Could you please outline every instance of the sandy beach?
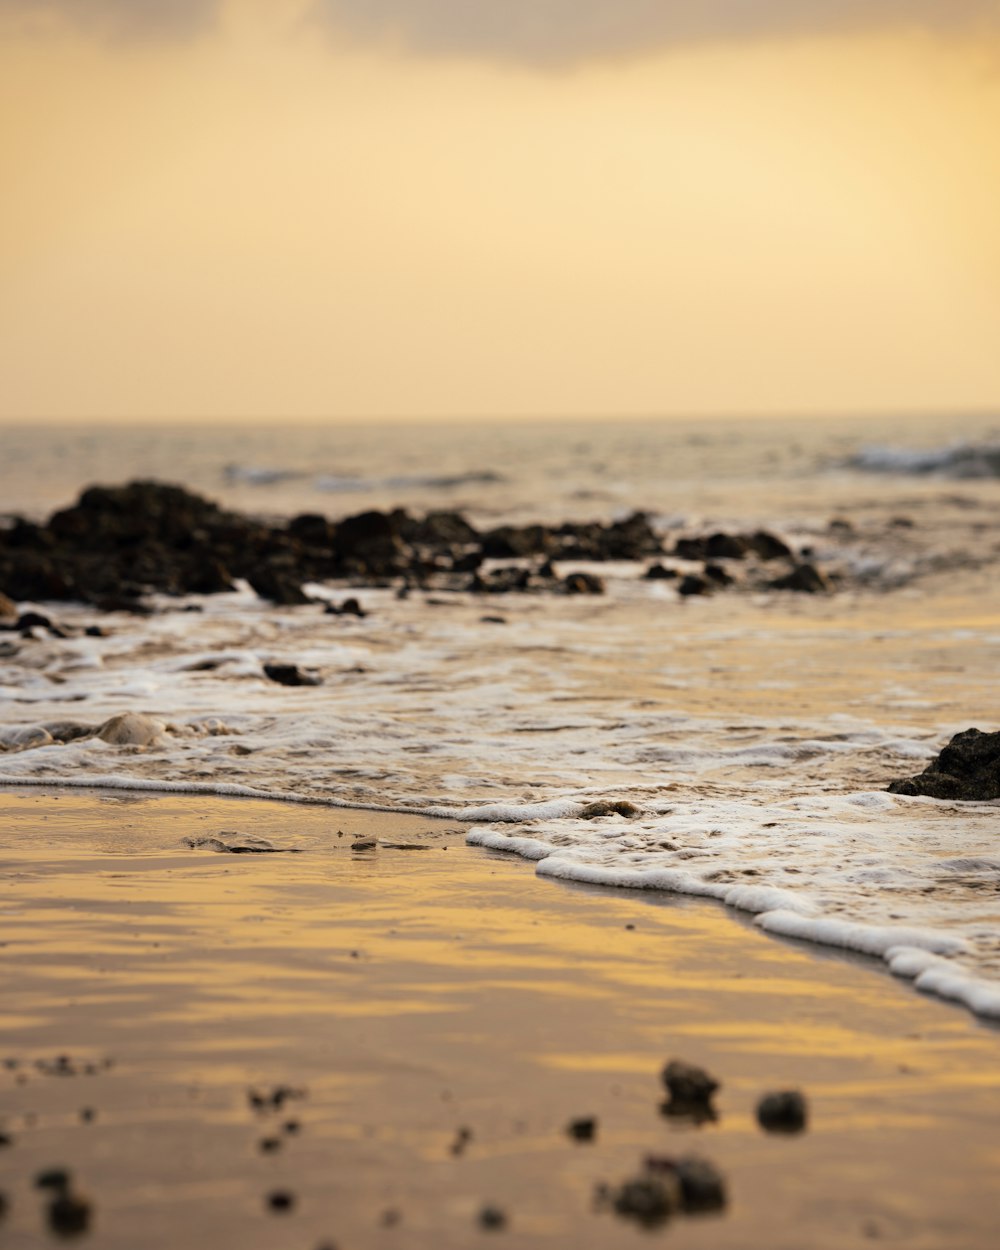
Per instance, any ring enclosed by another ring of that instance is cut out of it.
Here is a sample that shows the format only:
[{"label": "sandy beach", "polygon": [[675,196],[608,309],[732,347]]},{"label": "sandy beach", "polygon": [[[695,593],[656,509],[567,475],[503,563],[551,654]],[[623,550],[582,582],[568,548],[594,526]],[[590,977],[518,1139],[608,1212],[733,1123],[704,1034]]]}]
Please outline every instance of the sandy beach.
[{"label": "sandy beach", "polygon": [[[463,828],[448,821],[243,800],[35,790],[3,792],[0,1126],[6,1213],[0,1243],[9,1250],[46,1244],[46,1193],[32,1188],[38,1172],[64,1166],[92,1204],[89,1247],[457,1247],[492,1238],[520,1246],[644,1244],[663,1235],[675,1246],[820,1248],[886,1244],[938,1250],[993,1246],[1000,1201],[997,1189],[1000,1033],[953,1008],[916,994],[874,962],[767,937],[718,904],[656,894],[594,889],[538,879],[522,860],[465,846]],[[674,1216],[656,1233],[595,1204],[595,1189],[635,1176],[647,1155],[708,1157],[724,1175],[729,1202],[722,1213]],[[661,1068],[671,1057],[701,1064],[721,1082],[714,1123],[662,1116]],[[810,1125],[802,1135],[767,1135],[754,1120],[760,1095],[789,1087],[807,1095]],[[578,1117],[596,1117],[594,1141],[573,1142],[565,1130]],[[280,853],[232,853],[265,841]],[[502,1217],[503,1228],[483,1227],[484,1208]]]}]

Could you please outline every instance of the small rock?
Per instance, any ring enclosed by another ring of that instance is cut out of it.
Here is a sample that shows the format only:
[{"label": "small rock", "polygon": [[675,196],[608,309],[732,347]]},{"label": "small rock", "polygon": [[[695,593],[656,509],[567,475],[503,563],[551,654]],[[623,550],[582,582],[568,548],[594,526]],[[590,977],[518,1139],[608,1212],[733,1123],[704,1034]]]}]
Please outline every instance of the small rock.
[{"label": "small rock", "polygon": [[92,1213],[91,1203],[83,1196],[68,1190],[57,1195],[50,1203],[47,1210],[47,1215],[49,1226],[53,1232],[62,1237],[72,1237],[81,1235],[89,1230]]},{"label": "small rock", "polygon": [[954,736],[935,759],[919,774],[913,777],[892,782],[887,789],[892,793],[912,796],[919,795],[935,798],[965,801],[988,801],[1000,797],[1000,732],[983,732],[975,728],[970,728]]},{"label": "small rock", "polygon": [[692,1115],[697,1118],[715,1118],[711,1099],[721,1084],[703,1069],[680,1060],[672,1060],[664,1067],[661,1076],[669,1097],[662,1109],[665,1114],[672,1116]]},{"label": "small rock", "polygon": [[9,1208],[9,1202],[5,1194],[0,1190],[0,1221],[2,1221],[6,1215]]},{"label": "small rock", "polygon": [[79,1117],[82,1123],[93,1123],[96,1118],[97,1113],[95,1109],[91,1107],[83,1107],[79,1113]]},{"label": "small rock", "polygon": [[658,562],[651,565],[646,571],[644,575],[645,579],[650,580],[673,580],[677,579],[679,575],[677,570],[668,568]]},{"label": "small rock", "polygon": [[466,1127],[459,1127],[449,1149],[451,1155],[455,1157],[461,1156],[464,1152],[466,1147],[472,1138],[472,1131]]},{"label": "small rock", "polygon": [[267,1195],[266,1202],[268,1207],[272,1212],[281,1213],[288,1213],[294,1208],[296,1200],[294,1195],[291,1191],[285,1190],[276,1190]]},{"label": "small rock", "polygon": [[560,589],[567,594],[577,594],[600,595],[605,593],[605,584],[601,578],[593,574],[582,572],[568,574],[559,584]]},{"label": "small rock", "polygon": [[351,615],[361,618],[366,618],[369,614],[361,605],[358,599],[354,597],[349,597],[338,605],[328,604],[324,609],[326,614],[337,615]]},{"label": "small rock", "polygon": [[786,590],[804,593],[821,593],[829,589],[829,582],[813,563],[805,562],[796,565],[788,574],[767,583],[768,587],[775,590]]},{"label": "small rock", "polygon": [[675,1177],[646,1174],[624,1182],[617,1190],[612,1191],[611,1200],[614,1211],[620,1216],[634,1220],[644,1227],[651,1228],[662,1225],[680,1205],[679,1184]]},{"label": "small rock", "polygon": [[616,814],[630,819],[640,814],[640,809],[635,805],[627,801],[620,800],[614,801],[606,801],[602,800],[591,803],[585,806],[579,814],[580,818],[589,820]]},{"label": "small rock", "polygon": [[378,840],[377,836],[367,836],[358,839],[351,843],[351,849],[355,851],[365,851],[377,849],[378,844]]},{"label": "small rock", "polygon": [[805,1129],[807,1122],[807,1105],[804,1097],[797,1089],[767,1093],[758,1104],[756,1113],[759,1124],[768,1132],[779,1133],[798,1133]]},{"label": "small rock", "polygon": [[712,585],[706,578],[693,574],[688,574],[680,582],[677,589],[679,595],[686,597],[711,594]]},{"label": "small rock", "polygon": [[281,1139],[276,1137],[268,1137],[261,1139],[258,1143],[258,1148],[261,1153],[275,1153],[281,1149],[283,1143]]},{"label": "small rock", "polygon": [[503,1230],[507,1224],[507,1214],[501,1209],[494,1206],[486,1205],[479,1211],[478,1222],[483,1229],[495,1231]]},{"label": "small rock", "polygon": [[131,712],[112,717],[98,728],[96,736],[110,745],[124,745],[149,746],[156,742],[163,733],[166,727],[162,722],[144,714]]},{"label": "small rock", "polygon": [[323,678],[317,674],[304,671],[294,664],[264,664],[263,669],[265,676],[272,681],[287,686],[319,686],[323,684]]},{"label": "small rock", "polygon": [[69,1188],[71,1181],[71,1173],[65,1168],[50,1168],[36,1174],[33,1183],[35,1188],[42,1189],[49,1189],[61,1192]]},{"label": "small rock", "polygon": [[723,1209],[727,1201],[726,1185],[722,1174],[712,1162],[698,1156],[686,1156],[677,1161],[676,1172],[680,1184],[682,1207],[687,1212],[701,1212]]},{"label": "small rock", "polygon": [[566,1129],[567,1135],[573,1140],[579,1142],[591,1142],[595,1140],[597,1129],[597,1117],[582,1117],[571,1120]]}]

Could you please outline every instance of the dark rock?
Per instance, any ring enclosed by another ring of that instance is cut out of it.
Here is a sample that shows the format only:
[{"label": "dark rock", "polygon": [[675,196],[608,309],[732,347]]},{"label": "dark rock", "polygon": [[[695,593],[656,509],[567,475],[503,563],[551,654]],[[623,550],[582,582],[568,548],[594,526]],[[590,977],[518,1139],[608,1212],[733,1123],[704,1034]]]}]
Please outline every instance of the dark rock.
[{"label": "dark rock", "polygon": [[61,1192],[67,1189],[71,1183],[71,1174],[68,1169],[57,1167],[46,1169],[35,1175],[33,1183],[35,1188],[42,1189],[48,1189]]},{"label": "dark rock", "polygon": [[829,590],[828,581],[813,563],[805,562],[796,565],[789,573],[767,583],[768,588],[776,590],[786,590],[807,593],[819,593]]},{"label": "dark rock", "polygon": [[626,1181],[612,1193],[612,1207],[618,1215],[635,1221],[646,1228],[654,1228],[666,1222],[679,1205],[679,1187],[675,1179],[651,1174],[646,1174]]},{"label": "dark rock", "polygon": [[276,1190],[267,1195],[266,1202],[268,1208],[274,1213],[288,1213],[292,1211],[296,1202],[295,1195],[289,1190]]},{"label": "dark rock", "polygon": [[767,531],[758,530],[744,539],[749,549],[762,560],[767,561],[792,557],[793,553],[791,549],[783,540]]},{"label": "dark rock", "polygon": [[719,586],[727,586],[733,584],[735,580],[721,565],[709,563],[706,563],[703,568],[704,577]]},{"label": "dark rock", "polygon": [[326,614],[337,615],[349,615],[364,618],[369,615],[367,611],[363,609],[358,599],[354,597],[350,597],[342,601],[338,606],[332,603],[327,604],[324,610]]},{"label": "dark rock", "polygon": [[82,1235],[89,1230],[92,1216],[92,1207],[90,1202],[82,1196],[71,1191],[67,1191],[59,1194],[51,1201],[47,1209],[47,1218],[50,1229],[59,1236],[68,1238]]},{"label": "dark rock", "polygon": [[472,1138],[472,1131],[466,1127],[461,1127],[456,1131],[456,1135],[449,1148],[450,1154],[455,1157],[461,1156]]},{"label": "dark rock", "polygon": [[4,1193],[0,1190],[0,1222],[4,1219],[9,1209],[9,1201]]},{"label": "dark rock", "polygon": [[720,1083],[703,1069],[680,1060],[672,1060],[662,1069],[661,1078],[668,1093],[668,1100],[662,1107],[663,1113],[669,1116],[689,1116],[699,1119],[714,1119],[712,1100],[714,1094],[720,1087]]},{"label": "dark rock", "polygon": [[322,676],[302,670],[295,664],[272,664],[263,664],[264,675],[270,680],[286,686],[319,686],[323,684]]},{"label": "dark rock", "polygon": [[644,577],[648,580],[672,580],[678,578],[678,572],[674,569],[667,568],[660,563],[654,563],[645,572]]},{"label": "dark rock", "polygon": [[274,1153],[280,1150],[283,1144],[282,1138],[277,1137],[264,1137],[258,1143],[258,1148],[261,1153]]},{"label": "dark rock", "polygon": [[261,598],[282,606],[299,606],[312,602],[302,589],[301,580],[292,572],[273,567],[263,566],[248,575],[247,579],[255,593]]},{"label": "dark rock", "polygon": [[724,1208],[727,1201],[726,1183],[721,1173],[712,1162],[699,1156],[689,1155],[676,1159],[649,1155],[645,1162],[647,1173],[663,1178],[670,1177],[676,1181],[678,1188],[679,1205],[687,1213],[707,1212]]},{"label": "dark rock", "polygon": [[690,574],[683,577],[678,586],[678,594],[684,597],[710,594],[712,590],[712,583],[702,576],[694,574]]},{"label": "dark rock", "polygon": [[892,782],[888,787],[889,792],[902,795],[915,796],[920,795],[940,799],[966,801],[989,801],[1000,797],[1000,732],[983,732],[973,727],[954,736],[937,757],[919,774],[913,777]]},{"label": "dark rock", "polygon": [[481,622],[485,623],[500,624],[502,625],[507,623],[507,618],[498,615],[488,614],[480,617]]},{"label": "dark rock", "polygon": [[580,818],[589,820],[616,814],[631,818],[640,814],[641,809],[627,801],[622,800],[612,801],[602,800],[587,804],[579,814]]},{"label": "dark rock", "polygon": [[17,631],[26,632],[36,628],[42,628],[52,631],[54,627],[50,618],[38,612],[30,611],[19,616],[14,627]]},{"label": "dark rock", "polygon": [[311,547],[323,549],[330,549],[333,543],[335,528],[325,517],[319,514],[306,513],[298,515],[288,522],[288,532],[291,537]]},{"label": "dark rock", "polygon": [[601,578],[589,573],[581,572],[575,572],[565,577],[559,584],[561,590],[568,594],[578,594],[599,595],[605,593],[605,585]]},{"label": "dark rock", "polygon": [[93,1123],[97,1114],[95,1109],[91,1107],[85,1107],[80,1110],[79,1115],[81,1122],[86,1124]]},{"label": "dark rock", "polygon": [[681,537],[676,540],[672,553],[677,558],[689,560],[704,561],[708,555],[706,538],[701,537]]},{"label": "dark rock", "polygon": [[766,1094],[757,1105],[756,1114],[759,1123],[766,1131],[776,1133],[798,1133],[805,1129],[807,1122],[807,1105],[804,1097],[798,1090],[787,1090]]},{"label": "dark rock", "polygon": [[705,557],[710,560],[725,559],[741,559],[745,558],[749,545],[746,539],[738,535],[732,535],[720,532],[709,535],[705,541]]},{"label": "dark rock", "polygon": [[595,1140],[597,1129],[597,1117],[582,1117],[571,1120],[566,1129],[567,1135],[573,1140],[579,1142],[591,1142]]},{"label": "dark rock", "polygon": [[456,511],[439,510],[430,512],[421,521],[412,521],[404,527],[404,535],[407,541],[436,547],[451,546],[464,546],[478,543],[479,535],[477,531],[462,514]]},{"label": "dark rock", "polygon": [[495,1231],[503,1230],[507,1225],[507,1214],[501,1209],[494,1206],[485,1206],[479,1211],[478,1222],[483,1229]]}]

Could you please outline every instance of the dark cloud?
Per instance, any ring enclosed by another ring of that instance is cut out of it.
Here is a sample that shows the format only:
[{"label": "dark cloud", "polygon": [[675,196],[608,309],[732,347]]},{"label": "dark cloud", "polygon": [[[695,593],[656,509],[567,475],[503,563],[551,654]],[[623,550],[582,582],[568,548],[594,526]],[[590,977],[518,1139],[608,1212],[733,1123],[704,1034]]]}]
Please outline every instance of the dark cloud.
[{"label": "dark cloud", "polygon": [[220,0],[0,0],[0,19],[11,19],[28,29],[46,27],[54,19],[102,36],[132,38],[189,36],[210,25],[216,17]]},{"label": "dark cloud", "polygon": [[531,61],[570,61],[594,57],[635,54],[685,42],[815,34],[905,26],[938,30],[954,30],[983,25],[1000,31],[1000,0],[315,0],[315,11],[335,32],[367,40],[392,40],[419,51]]}]

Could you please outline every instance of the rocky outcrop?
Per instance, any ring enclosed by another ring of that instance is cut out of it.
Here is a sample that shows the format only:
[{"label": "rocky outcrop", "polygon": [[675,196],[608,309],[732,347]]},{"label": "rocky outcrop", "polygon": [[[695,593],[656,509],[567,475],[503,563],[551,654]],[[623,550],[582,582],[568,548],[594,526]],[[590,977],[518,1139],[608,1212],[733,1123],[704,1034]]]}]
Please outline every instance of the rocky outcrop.
[{"label": "rocky outcrop", "polygon": [[923,772],[913,777],[892,782],[888,787],[889,792],[901,795],[930,797],[938,799],[969,801],[987,801],[1000,798],[1000,732],[983,732],[975,728],[971,728],[954,736],[948,744]]}]

